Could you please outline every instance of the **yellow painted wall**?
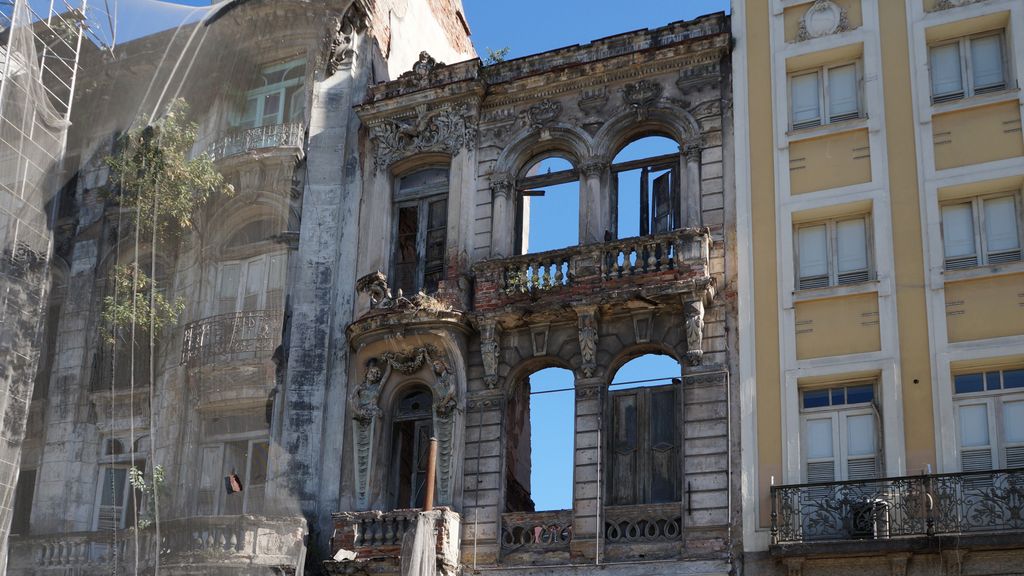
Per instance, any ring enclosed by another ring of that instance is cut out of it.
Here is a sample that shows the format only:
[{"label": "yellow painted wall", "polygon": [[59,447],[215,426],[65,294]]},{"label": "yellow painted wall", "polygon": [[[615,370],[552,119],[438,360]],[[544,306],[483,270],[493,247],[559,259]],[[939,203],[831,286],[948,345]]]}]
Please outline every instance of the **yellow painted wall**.
[{"label": "yellow painted wall", "polygon": [[778,268],[776,253],[774,151],[772,120],[772,93],[769,1],[748,0],[746,6],[749,118],[741,121],[748,121],[749,139],[753,250],[754,283],[753,287],[757,407],[758,487],[760,525],[766,528],[770,522],[770,508],[769,489],[771,477],[782,479],[782,440],[779,327],[779,296],[775,274]]},{"label": "yellow painted wall", "polygon": [[795,304],[797,359],[807,359],[877,351],[881,349],[878,300],[876,293],[802,302]]},{"label": "yellow painted wall", "polygon": [[936,169],[944,169],[1004,159],[1024,155],[1024,140],[1021,133],[1021,119],[1018,102],[1014,101],[942,114],[933,117],[933,131]]},{"label": "yellow painted wall", "polygon": [[947,331],[949,342],[955,342],[1018,335],[1024,334],[1024,274],[990,277],[974,280],[947,283],[945,287]]},{"label": "yellow painted wall", "polygon": [[902,388],[907,471],[919,470],[936,461],[931,374],[931,356],[928,334],[923,247],[916,153],[914,108],[910,81],[912,73],[909,54],[907,13],[905,2],[897,1],[878,1],[884,97],[892,224],[900,357],[900,383]]},{"label": "yellow painted wall", "polygon": [[[785,27],[785,38],[787,43],[795,42],[796,38],[802,18],[812,4],[804,4],[786,9],[784,13]],[[861,0],[832,0],[841,8],[846,10],[849,29],[854,29],[859,28],[862,24],[862,19]]]},{"label": "yellow painted wall", "polygon": [[835,134],[820,138],[795,142],[790,145],[790,164],[791,194],[800,194],[868,182],[871,180],[871,165],[868,130],[862,129]]}]

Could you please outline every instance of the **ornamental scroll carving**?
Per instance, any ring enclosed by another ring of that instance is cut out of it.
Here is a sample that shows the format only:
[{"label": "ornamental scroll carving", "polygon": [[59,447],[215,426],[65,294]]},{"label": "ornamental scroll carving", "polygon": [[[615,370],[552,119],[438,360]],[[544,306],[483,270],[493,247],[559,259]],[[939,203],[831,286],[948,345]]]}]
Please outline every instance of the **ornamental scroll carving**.
[{"label": "ornamental scroll carving", "polygon": [[427,345],[402,351],[387,352],[367,361],[364,377],[351,393],[349,401],[352,412],[355,464],[356,504],[361,510],[369,507],[369,484],[374,461],[374,435],[377,431],[377,423],[383,415],[379,402],[381,393],[393,370],[409,376],[428,366],[433,376],[431,387],[434,399],[433,410],[433,422],[434,434],[438,440],[437,484],[439,504],[448,504],[452,501],[454,481],[454,434],[458,415],[461,411],[457,378],[447,359],[434,346]]},{"label": "ornamental scroll carving", "polygon": [[358,39],[357,35],[365,31],[367,27],[367,18],[365,12],[358,4],[354,4],[350,10],[341,18],[332,18],[330,22],[330,50],[327,61],[326,76],[331,77],[340,70],[351,68],[356,55],[355,46]]},{"label": "ornamental scroll carving", "polygon": [[498,381],[498,373],[499,353],[500,347],[496,321],[492,320],[485,320],[480,324],[481,340],[481,354],[484,371],[484,383],[490,389],[496,388]]},{"label": "ornamental scroll carving", "polygon": [[581,356],[581,371],[586,379],[593,377],[597,370],[597,357],[598,336],[596,312],[596,307],[577,307],[579,344]]},{"label": "ornamental scroll carving", "polygon": [[476,129],[472,122],[468,106],[464,104],[431,112],[422,107],[417,112],[417,117],[412,120],[401,120],[387,119],[379,122],[371,127],[371,139],[376,143],[375,168],[379,173],[385,171],[396,161],[418,153],[427,152],[437,152],[456,155],[465,148],[470,149],[475,145]]}]

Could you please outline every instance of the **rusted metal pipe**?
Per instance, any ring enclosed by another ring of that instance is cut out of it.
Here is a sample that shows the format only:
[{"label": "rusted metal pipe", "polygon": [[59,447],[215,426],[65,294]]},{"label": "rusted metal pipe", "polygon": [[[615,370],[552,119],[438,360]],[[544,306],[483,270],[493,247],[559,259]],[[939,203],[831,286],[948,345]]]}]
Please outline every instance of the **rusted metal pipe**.
[{"label": "rusted metal pipe", "polygon": [[438,442],[437,437],[431,437],[430,442],[427,465],[425,493],[423,511],[429,511],[433,509],[434,496],[436,476],[436,462]]}]

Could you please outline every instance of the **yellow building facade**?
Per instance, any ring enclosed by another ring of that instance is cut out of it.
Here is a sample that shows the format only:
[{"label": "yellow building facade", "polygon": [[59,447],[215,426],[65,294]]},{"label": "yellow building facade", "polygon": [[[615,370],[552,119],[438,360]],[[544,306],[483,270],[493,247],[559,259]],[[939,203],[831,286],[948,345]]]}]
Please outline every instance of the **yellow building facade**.
[{"label": "yellow building facade", "polygon": [[744,542],[749,573],[835,574],[842,565],[877,574],[991,574],[1020,560],[1023,475],[1011,471],[1024,465],[1024,207],[1024,145],[1020,81],[1024,76],[1024,3],[1019,0],[733,0],[739,279],[739,320]]}]

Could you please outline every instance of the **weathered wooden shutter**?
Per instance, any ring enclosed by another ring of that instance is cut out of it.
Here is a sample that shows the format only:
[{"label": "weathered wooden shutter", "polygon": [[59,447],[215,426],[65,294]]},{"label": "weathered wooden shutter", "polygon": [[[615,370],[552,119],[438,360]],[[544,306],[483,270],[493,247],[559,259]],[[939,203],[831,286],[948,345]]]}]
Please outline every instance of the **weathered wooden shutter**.
[{"label": "weathered wooden shutter", "polygon": [[657,387],[631,389],[614,392],[610,394],[612,435],[610,445],[608,484],[609,504],[614,505],[674,502],[681,499],[679,424],[680,420],[678,386],[670,385]]},{"label": "weathered wooden shutter", "polygon": [[647,441],[647,475],[649,482],[646,492],[645,503],[658,503],[675,502],[681,500],[681,481],[680,476],[678,416],[678,386],[670,385],[661,387],[643,389],[646,393],[648,421],[649,425]]},{"label": "weathered wooden shutter", "polygon": [[607,476],[609,499],[609,504],[613,505],[637,503],[639,499],[638,457],[639,453],[638,406],[640,388],[615,392],[611,393],[612,425],[612,433],[609,462],[610,468]]},{"label": "weathered wooden shutter", "polygon": [[672,172],[668,172],[656,178],[653,183],[653,192],[654,220],[652,234],[658,234],[667,232],[672,229],[672,223],[671,219],[672,211]]}]

